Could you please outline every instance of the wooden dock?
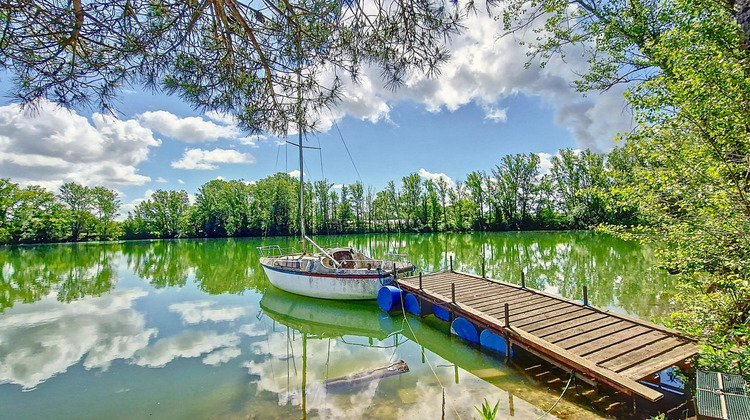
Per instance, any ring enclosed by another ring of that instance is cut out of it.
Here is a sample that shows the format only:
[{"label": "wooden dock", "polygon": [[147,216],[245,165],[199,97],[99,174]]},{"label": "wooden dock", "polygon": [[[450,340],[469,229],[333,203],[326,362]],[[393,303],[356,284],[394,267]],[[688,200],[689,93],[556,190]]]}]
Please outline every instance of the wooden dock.
[{"label": "wooden dock", "polygon": [[638,395],[650,401],[657,401],[664,395],[656,389],[640,382],[651,381],[656,373],[672,366],[678,366],[697,354],[699,348],[695,339],[670,329],[562,297],[512,284],[463,273],[450,271],[400,279],[397,284],[405,293],[412,294],[419,300],[447,310],[451,320],[461,317],[469,321],[480,331],[487,330],[563,369],[573,372],[583,379],[598,383],[605,383],[629,395]]}]

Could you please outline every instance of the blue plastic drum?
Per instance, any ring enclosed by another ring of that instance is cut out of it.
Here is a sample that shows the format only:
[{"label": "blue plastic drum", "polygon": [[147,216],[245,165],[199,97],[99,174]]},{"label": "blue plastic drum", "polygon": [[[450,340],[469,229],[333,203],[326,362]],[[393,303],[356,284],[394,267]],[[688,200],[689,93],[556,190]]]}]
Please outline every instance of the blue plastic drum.
[{"label": "blue plastic drum", "polygon": [[[488,330],[483,330],[480,336],[479,342],[481,346],[485,347],[492,350],[496,351],[502,354],[506,354],[506,342],[505,338]],[[513,354],[512,346],[510,349],[510,356],[514,355]]]},{"label": "blue plastic drum", "polygon": [[463,339],[472,343],[479,343],[479,335],[477,329],[471,322],[464,318],[458,317],[451,323],[451,331],[457,336]]},{"label": "blue plastic drum", "polygon": [[413,294],[409,293],[404,296],[404,308],[409,312],[415,315],[420,316],[422,315],[420,307],[418,297]]},{"label": "blue plastic drum", "polygon": [[439,319],[446,321],[450,321],[450,312],[446,309],[440,306],[436,305],[434,305],[433,312],[435,316]]},{"label": "blue plastic drum", "polygon": [[377,298],[379,308],[386,312],[401,310],[402,304],[402,297],[403,291],[397,287],[391,286],[385,286],[380,288]]}]

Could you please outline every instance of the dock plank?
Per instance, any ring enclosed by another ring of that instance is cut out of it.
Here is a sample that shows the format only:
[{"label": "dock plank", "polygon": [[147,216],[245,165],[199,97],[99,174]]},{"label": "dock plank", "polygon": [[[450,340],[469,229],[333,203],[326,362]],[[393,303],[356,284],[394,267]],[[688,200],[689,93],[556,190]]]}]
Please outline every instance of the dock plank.
[{"label": "dock plank", "polygon": [[601,340],[600,348],[586,349],[586,352],[576,351],[576,353],[580,354],[597,363],[602,363],[630,353],[630,352],[651,344],[660,340],[664,339],[664,335],[657,331],[653,330],[624,341],[619,341],[611,336],[605,337]]},{"label": "dock plank", "polygon": [[553,314],[547,314],[543,313],[529,319],[513,324],[515,326],[523,329],[529,332],[546,327],[546,326],[558,323],[562,320],[573,319],[582,316],[591,314],[592,313],[584,308],[569,307],[565,307],[565,310],[557,312]]},{"label": "dock plank", "polygon": [[675,337],[665,337],[657,341],[641,346],[638,350],[632,351],[620,357],[614,358],[602,363],[601,366],[611,370],[619,372],[644,361],[655,357],[659,355],[683,344],[681,340]]},{"label": "dock plank", "polygon": [[638,380],[642,380],[656,372],[658,372],[681,362],[695,355],[699,349],[697,345],[693,343],[689,343],[673,349],[661,355],[661,357],[647,360],[637,365],[631,367],[621,372],[625,376]]},{"label": "dock plank", "polygon": [[608,326],[585,333],[564,342],[556,342],[556,344],[582,355],[591,353],[593,351],[605,349],[610,346],[618,344],[653,330],[643,327],[619,321]]},{"label": "dock plank", "polygon": [[554,342],[554,340],[565,339],[574,339],[586,333],[595,331],[601,328],[607,327],[618,322],[617,319],[604,318],[594,322],[581,326],[571,328],[548,335],[544,337],[546,341]]},{"label": "dock plank", "polygon": [[548,335],[556,333],[562,330],[566,330],[574,328],[580,328],[596,321],[607,319],[607,315],[598,313],[592,312],[582,316],[578,316],[565,321],[558,322],[540,329],[536,329],[530,332],[539,337],[544,338]]},{"label": "dock plank", "polygon": [[[493,307],[497,303],[502,302],[504,311],[504,302],[497,300],[492,300],[492,298],[488,298],[484,300],[470,301],[465,301],[461,302],[476,308],[480,309]],[[545,297],[535,296],[528,296],[528,295],[523,298],[514,302],[514,307],[517,305],[522,305],[525,309],[525,307],[546,301]]]},{"label": "dock plank", "polygon": [[510,316],[511,321],[514,325],[529,318],[545,313],[551,314],[561,310],[565,310],[569,307],[563,302],[555,301],[547,298],[546,300],[519,308],[514,307],[510,310],[511,312]]},{"label": "dock plank", "polygon": [[[566,334],[556,334],[546,337],[547,340],[569,350],[584,345],[592,345],[596,347],[595,341],[608,335],[618,334],[629,330],[636,327],[632,324],[619,320],[614,320],[614,322],[598,326],[595,328],[584,330],[579,333],[574,335]],[[576,352],[581,351],[576,349]]]}]

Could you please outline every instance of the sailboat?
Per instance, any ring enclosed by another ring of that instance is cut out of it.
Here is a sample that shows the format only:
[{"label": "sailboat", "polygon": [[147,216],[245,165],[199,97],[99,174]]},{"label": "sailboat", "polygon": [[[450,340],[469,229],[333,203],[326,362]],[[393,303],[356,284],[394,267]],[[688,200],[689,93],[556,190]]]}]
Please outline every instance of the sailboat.
[{"label": "sailboat", "polygon": [[271,284],[290,293],[317,298],[344,300],[354,300],[375,299],[381,287],[391,284],[399,274],[414,271],[414,267],[409,261],[402,261],[374,259],[361,252],[349,247],[343,247],[324,249],[304,235],[302,240],[314,245],[318,252],[309,253],[305,251],[300,252],[286,253],[277,245],[258,247],[260,262]]},{"label": "sailboat", "polygon": [[[305,234],[304,207],[304,189],[302,124],[299,124],[299,133],[298,144],[289,143],[299,148],[300,176],[300,224],[302,247],[302,252],[287,252],[278,245],[271,245],[257,248],[260,255],[260,262],[271,284],[287,292],[317,298],[343,300],[356,300],[375,299],[381,287],[391,284],[400,274],[412,272],[415,266],[407,261],[375,259],[350,247],[340,247],[325,249],[317,244]],[[314,248],[314,252],[307,253],[308,242]],[[404,254],[395,257],[405,258]]]}]

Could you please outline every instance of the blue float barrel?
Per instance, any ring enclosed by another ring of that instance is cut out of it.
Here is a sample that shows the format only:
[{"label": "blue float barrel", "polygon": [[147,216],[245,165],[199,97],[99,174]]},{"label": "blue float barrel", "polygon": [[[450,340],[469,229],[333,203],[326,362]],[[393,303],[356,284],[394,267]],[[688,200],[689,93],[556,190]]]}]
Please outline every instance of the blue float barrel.
[{"label": "blue float barrel", "polygon": [[433,312],[435,316],[439,319],[450,322],[450,314],[449,310],[440,306],[439,307],[436,303],[433,308]]},{"label": "blue float barrel", "polygon": [[476,327],[468,320],[464,318],[458,317],[451,323],[451,331],[457,336],[467,341],[474,343],[479,343],[479,335]]},{"label": "blue float barrel", "polygon": [[404,308],[409,312],[415,315],[420,316],[422,315],[420,307],[418,297],[413,294],[409,293],[404,296]]},{"label": "blue float barrel", "polygon": [[384,311],[387,312],[398,310],[400,310],[402,306],[402,297],[403,291],[397,287],[391,286],[384,286],[379,289],[377,299],[379,308]]},{"label": "blue float barrel", "polygon": [[[480,345],[487,348],[498,352],[504,354],[506,353],[506,339],[503,337],[488,330],[483,330],[480,336],[479,341]],[[510,357],[514,354],[511,346],[510,353]]]}]

